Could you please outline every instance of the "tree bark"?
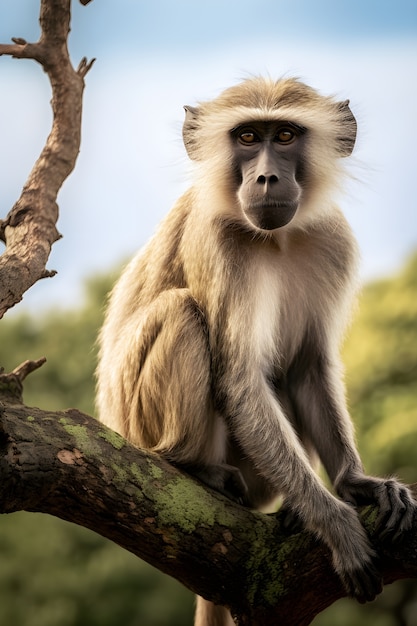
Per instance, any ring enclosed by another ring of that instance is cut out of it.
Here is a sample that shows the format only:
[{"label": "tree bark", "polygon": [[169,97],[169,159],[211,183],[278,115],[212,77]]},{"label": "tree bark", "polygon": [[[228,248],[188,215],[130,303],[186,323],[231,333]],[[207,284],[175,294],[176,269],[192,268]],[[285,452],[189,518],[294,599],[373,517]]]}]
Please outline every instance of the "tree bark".
[{"label": "tree bark", "polygon": [[53,123],[49,137],[24,186],[20,197],[6,218],[0,221],[0,237],[6,244],[6,250],[0,258],[0,316],[22,299],[23,294],[40,278],[52,276],[56,273],[45,269],[53,243],[61,237],[56,228],[58,216],[57,193],[73,169],[79,152],[81,136],[82,97],[84,86],[84,78],[92,64],[83,59],[75,71],[71,64],[67,48],[67,40],[70,26],[71,0],[42,0],[40,13],[41,37],[37,43],[29,43],[20,38],[14,38],[12,44],[0,44],[0,55],[10,55],[16,58],[34,59],[40,63],[50,79],[52,90]]},{"label": "tree bark", "polygon": [[[210,490],[155,455],[139,450],[94,419],[74,409],[54,413],[24,406],[21,398],[22,378],[36,366],[28,364],[9,375],[0,375],[0,513],[22,510],[48,513],[91,529],[113,541],[181,582],[191,590],[215,602],[230,607],[239,625],[272,626],[279,620],[287,626],[306,626],[320,612],[345,594],[332,566],[329,550],[306,532],[291,533],[282,530],[279,515],[266,515],[246,509]],[[369,506],[360,513],[380,556],[385,583],[408,577],[417,577],[417,523],[399,547],[378,544],[372,536],[376,510]]]}]

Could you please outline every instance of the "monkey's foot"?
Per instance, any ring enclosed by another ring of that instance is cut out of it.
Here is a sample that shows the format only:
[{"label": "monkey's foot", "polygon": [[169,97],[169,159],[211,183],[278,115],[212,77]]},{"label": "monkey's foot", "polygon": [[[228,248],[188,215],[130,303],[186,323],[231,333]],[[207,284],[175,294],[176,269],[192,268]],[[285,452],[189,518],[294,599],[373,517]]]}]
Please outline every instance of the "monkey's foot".
[{"label": "monkey's foot", "polygon": [[281,526],[284,530],[292,534],[296,534],[302,531],[305,527],[299,515],[284,505],[279,511]]},{"label": "monkey's foot", "polygon": [[234,466],[226,464],[220,464],[201,467],[197,467],[189,465],[181,466],[189,473],[211,488],[221,493],[230,499],[240,504],[247,505],[248,501],[248,488],[239,469]]}]

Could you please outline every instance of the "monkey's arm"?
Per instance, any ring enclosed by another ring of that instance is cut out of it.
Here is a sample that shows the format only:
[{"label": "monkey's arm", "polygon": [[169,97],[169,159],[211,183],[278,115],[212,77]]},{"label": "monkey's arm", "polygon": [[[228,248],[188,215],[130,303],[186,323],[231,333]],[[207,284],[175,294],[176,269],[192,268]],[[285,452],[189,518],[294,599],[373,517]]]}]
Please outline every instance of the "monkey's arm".
[{"label": "monkey's arm", "polygon": [[416,504],[409,490],[395,479],[388,480],[366,475],[356,448],[351,420],[346,407],[344,388],[339,376],[340,366],[337,358],[329,354],[322,354],[316,347],[321,343],[309,341],[305,344],[294,368],[290,373],[290,388],[297,418],[302,431],[313,444],[338,494],[344,501],[356,506],[377,503],[379,511],[376,527],[381,539],[390,538],[396,540],[411,527]]},{"label": "monkey's arm", "polygon": [[[243,451],[243,457],[250,460],[257,474],[269,485],[271,495],[284,494],[286,506],[301,519],[306,528],[324,541],[332,551],[334,567],[342,580],[348,593],[361,601],[371,601],[381,590],[381,576],[374,564],[375,554],[356,513],[352,507],[334,497],[325,487],[310,466],[307,456],[295,432],[281,409],[265,376],[256,372],[248,365],[249,371],[243,372],[244,364],[226,369],[229,391],[226,411],[229,429]],[[246,380],[246,388],[242,389],[241,380]]]}]

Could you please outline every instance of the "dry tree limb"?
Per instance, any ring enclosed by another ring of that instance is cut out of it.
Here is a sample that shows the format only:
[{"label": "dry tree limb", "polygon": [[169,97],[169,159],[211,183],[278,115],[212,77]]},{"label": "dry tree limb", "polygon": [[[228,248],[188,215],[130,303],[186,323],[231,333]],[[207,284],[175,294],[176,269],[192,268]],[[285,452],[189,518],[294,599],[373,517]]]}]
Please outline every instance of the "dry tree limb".
[{"label": "dry tree limb", "polygon": [[3,396],[10,404],[22,403],[23,399],[23,382],[27,376],[42,366],[46,361],[46,357],[42,357],[36,361],[26,360],[18,366],[10,373],[4,373],[4,369],[0,367],[0,397]]},{"label": "dry tree limb", "polygon": [[85,77],[94,61],[82,60],[77,70],[72,67],[67,47],[67,40],[70,28],[71,0],[42,0],[40,12],[41,37],[37,43],[28,43],[24,39],[15,37],[12,44],[0,44],[0,55],[9,55],[15,58],[37,60],[48,75],[52,89],[52,101],[53,119],[52,128],[45,145],[24,186],[20,197],[6,218],[0,222],[0,237],[6,244],[6,250],[0,258],[0,316],[22,299],[23,295],[38,279],[55,274],[46,270],[46,265],[53,243],[61,237],[56,228],[58,216],[57,195],[63,183],[73,169],[79,152],[81,135],[82,99]]},{"label": "dry tree limb", "polygon": [[46,357],[42,357],[35,361],[27,360],[22,363],[18,366],[12,371],[12,375],[16,376],[22,383],[27,376],[41,367],[46,361]]}]

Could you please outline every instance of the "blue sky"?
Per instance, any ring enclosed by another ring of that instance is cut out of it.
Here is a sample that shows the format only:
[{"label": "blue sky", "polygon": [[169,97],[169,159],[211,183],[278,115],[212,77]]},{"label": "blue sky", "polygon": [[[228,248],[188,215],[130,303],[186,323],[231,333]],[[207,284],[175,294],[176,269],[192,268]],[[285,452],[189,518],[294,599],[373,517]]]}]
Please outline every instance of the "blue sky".
[{"label": "blue sky", "polygon": [[[70,50],[75,66],[83,55],[98,58],[87,78],[84,105],[83,141],[77,166],[59,196],[60,213],[59,228],[65,238],[55,244],[48,268],[59,270],[55,279],[37,284],[25,298],[24,306],[35,309],[45,304],[70,304],[78,299],[83,276],[109,268],[130,255],[145,242],[187,184],[187,160],[181,143],[182,105],[209,98],[247,74],[296,75],[322,92],[349,98],[359,124],[359,136],[352,167],[353,179],[340,202],[357,235],[362,251],[362,274],[365,279],[394,271],[417,244],[416,193],[415,189],[417,133],[415,119],[417,95],[417,1],[345,0],[177,0],[95,0],[85,8],[74,1]],[[50,128],[50,92],[46,77],[36,63],[0,57],[0,140],[0,213],[4,216],[13,204]],[[34,40],[38,38],[38,0],[2,0],[0,7],[0,41],[7,42],[14,35]]]},{"label": "blue sky", "polygon": [[[93,47],[104,47],[113,51],[116,44],[119,51],[158,50],[167,49],[184,50],[199,49],[228,41],[243,44],[255,40],[291,39],[301,41],[306,38],[310,41],[323,39],[338,42],[342,39],[352,42],[360,38],[369,39],[392,38],[408,36],[416,37],[417,11],[415,0],[230,0],[155,0],[151,2],[140,0],[96,0],[86,8],[73,1],[74,31],[72,37],[81,48],[85,49],[91,41]],[[37,23],[38,7],[37,0],[3,0],[0,12],[1,18],[0,34],[7,37],[10,28],[35,36],[38,31]]]}]

